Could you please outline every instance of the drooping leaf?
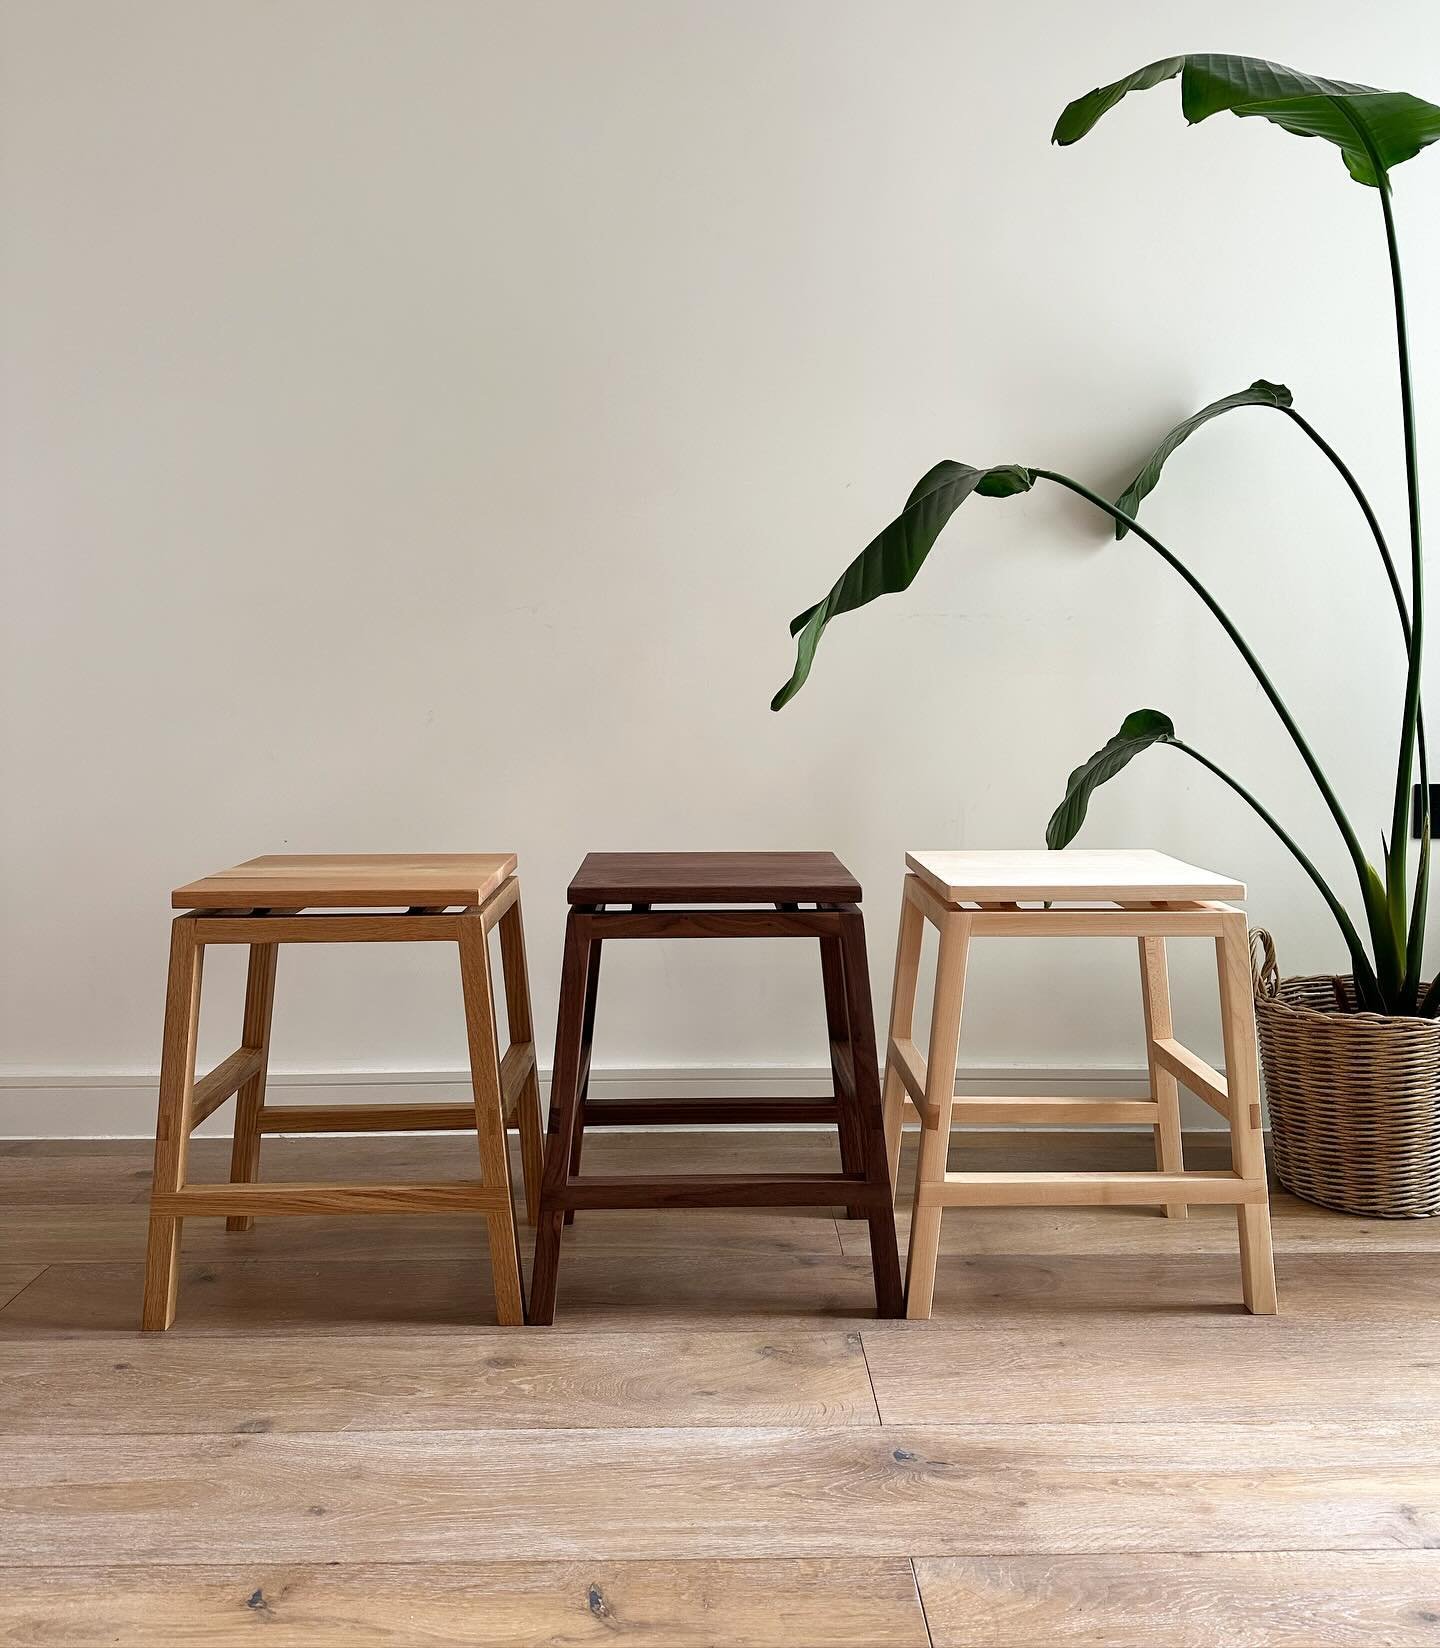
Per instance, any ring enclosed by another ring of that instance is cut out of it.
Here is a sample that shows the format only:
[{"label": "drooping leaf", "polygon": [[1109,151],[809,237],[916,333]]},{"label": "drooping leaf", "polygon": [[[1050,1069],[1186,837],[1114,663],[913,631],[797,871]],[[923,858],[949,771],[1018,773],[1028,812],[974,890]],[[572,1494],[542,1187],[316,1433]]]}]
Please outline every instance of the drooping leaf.
[{"label": "drooping leaf", "polygon": [[1069,775],[1064,798],[1051,817],[1046,832],[1047,847],[1061,849],[1073,840],[1083,824],[1091,795],[1100,786],[1118,774],[1134,757],[1153,745],[1173,740],[1174,726],[1169,717],[1152,709],[1141,709],[1128,714],[1116,735]]},{"label": "drooping leaf", "polygon": [[1373,187],[1390,170],[1440,138],[1440,108],[1413,95],[1308,75],[1265,60],[1221,54],[1189,54],[1161,60],[1070,102],[1060,116],[1051,139],[1062,146],[1076,142],[1131,91],[1144,90],[1180,75],[1183,114],[1192,125],[1222,111],[1264,118],[1297,135],[1320,138],[1338,146],[1352,178]]},{"label": "drooping leaf", "polygon": [[981,469],[948,460],[935,465],[915,486],[902,513],[853,560],[822,601],[792,619],[789,632],[797,638],[797,659],[791,678],[772,699],[771,710],[779,710],[798,692],[808,676],[821,635],[833,617],[862,606],[885,594],[897,593],[909,587],[950,516],[973,493],[996,498],[1028,491],[1034,481],[1029,471],[1018,464]]},{"label": "drooping leaf", "polygon": [[[1193,432],[1212,419],[1234,408],[1259,405],[1286,408],[1293,404],[1293,397],[1286,386],[1261,379],[1245,389],[1211,403],[1178,425],[1165,436],[1135,478],[1116,501],[1116,507],[1128,515],[1135,516],[1142,501],[1158,483],[1163,467],[1173,453]],[[1118,520],[1115,524],[1115,538],[1123,538],[1130,528]]]}]

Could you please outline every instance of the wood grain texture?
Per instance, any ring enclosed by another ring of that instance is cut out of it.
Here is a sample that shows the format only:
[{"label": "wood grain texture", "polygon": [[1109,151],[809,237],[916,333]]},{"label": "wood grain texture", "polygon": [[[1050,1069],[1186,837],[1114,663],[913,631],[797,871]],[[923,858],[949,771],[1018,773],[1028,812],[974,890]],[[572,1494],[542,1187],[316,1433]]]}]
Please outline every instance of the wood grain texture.
[{"label": "wood grain texture", "polygon": [[187,883],[171,892],[173,909],[253,909],[350,908],[479,905],[516,871],[517,858],[513,853],[472,854],[297,854],[265,855]]},{"label": "wood grain texture", "polygon": [[655,1648],[929,1648],[910,1562],[903,1559],[836,1561],[736,1561],[390,1564],[361,1568],[296,1564],[146,1568],[9,1570],[0,1589],[0,1642],[70,1648],[226,1648],[263,1641],[295,1648],[578,1648],[620,1642]]},{"label": "wood grain texture", "polygon": [[[582,1225],[565,1261],[566,1309],[555,1332],[691,1331],[699,1327],[766,1330],[865,1325],[874,1318],[870,1263],[866,1257],[804,1252],[775,1264],[759,1253],[739,1262],[735,1253],[590,1247]],[[469,1250],[454,1256],[410,1259],[189,1261],[183,1264],[186,1304],[173,1334],[377,1334],[467,1331],[495,1320],[479,1228]],[[934,1322],[922,1331],[962,1327],[971,1320],[1002,1323],[1085,1321],[1114,1324],[1222,1323],[1240,1318],[1232,1226],[1230,1250],[1221,1254],[1103,1255],[1004,1254],[956,1256],[937,1269]],[[1281,1261],[1281,1278],[1297,1309],[1316,1320],[1374,1323],[1401,1311],[1440,1317],[1440,1270],[1430,1254],[1290,1255]],[[138,1264],[52,1264],[0,1313],[0,1340],[128,1332],[133,1326]]]},{"label": "wood grain texture", "polygon": [[[1195,1206],[1181,1230],[1158,1229],[1156,1210],[1145,1208],[959,1208],[947,1210],[941,1226],[940,1256],[1032,1254],[1079,1256],[1086,1254],[1181,1256],[1235,1252],[1234,1212],[1224,1205]],[[1440,1220],[1336,1220],[1329,1212],[1285,1193],[1272,1191],[1272,1213],[1287,1254],[1440,1253]],[[839,1237],[844,1252],[861,1255],[869,1251],[864,1228],[840,1226]],[[903,1210],[896,1217],[902,1243],[908,1235],[908,1212]]]},{"label": "wood grain texture", "polygon": [[1440,1630],[1440,1551],[1240,1553],[976,1557],[920,1560],[917,1573],[934,1648],[1095,1648],[1284,1648],[1433,1648]]},{"label": "wood grain texture", "polygon": [[182,1220],[173,1215],[153,1212],[154,1196],[176,1192],[185,1182],[193,1109],[197,1039],[203,970],[203,947],[196,941],[196,921],[183,915],[172,922],[166,999],[164,1012],[152,1192],[141,1313],[142,1327],[155,1332],[168,1328],[176,1312]]},{"label": "wood grain texture", "polygon": [[850,903],[861,899],[861,885],[837,858],[830,852],[719,852],[603,853],[588,853],[570,884],[567,897],[573,906],[615,903],[748,903],[803,902]]},{"label": "wood grain texture", "polygon": [[[257,1067],[238,1091],[233,1128],[230,1173],[231,1183],[253,1182],[258,1175],[261,1141],[261,1118],[264,1108],[278,956],[278,946],[266,944],[252,946],[248,956],[246,989],[242,1014],[241,1048],[254,1049]],[[253,1218],[239,1214],[227,1220],[226,1229],[234,1233],[253,1229]]]},{"label": "wood grain texture", "polygon": [[[1156,1058],[1155,1041],[1175,1039],[1165,940],[1140,938],[1137,943],[1150,1092],[1157,1107],[1154,1137],[1157,1169],[1164,1172],[1183,1172],[1184,1162],[1177,1077]],[[1178,1201],[1166,1205],[1166,1216],[1172,1219],[1185,1219],[1188,1204]]]},{"label": "wood grain texture", "polygon": [[460,1338],[366,1340],[338,1337],[315,1343],[272,1337],[236,1339],[219,1356],[212,1342],[74,1344],[60,1357],[39,1343],[0,1347],[0,1433],[101,1436],[114,1429],[156,1435],[279,1432],[500,1429],[747,1425],[875,1425],[877,1414],[859,1334],[839,1328],[821,1333],[698,1332],[658,1335],[637,1329],[618,1358],[612,1341],[571,1334],[498,1331]]},{"label": "wood grain texture", "polygon": [[869,1371],[884,1424],[985,1422],[1013,1426],[1054,1421],[1104,1423],[1121,1416],[1128,1421],[1219,1426],[1263,1412],[1266,1419],[1302,1423],[1317,1414],[1363,1421],[1434,1417],[1440,1369],[1432,1321],[1425,1318],[1382,1324],[1277,1320],[1261,1325],[1238,1315],[1199,1324],[1181,1317],[1158,1329],[1152,1318],[1129,1324],[999,1327],[970,1324],[928,1333],[923,1343],[866,1326],[862,1331]]},{"label": "wood grain texture", "polygon": [[0,1265],[0,1310],[41,1275],[45,1265],[33,1265],[6,1263]]},{"label": "wood grain texture", "polygon": [[81,1547],[93,1564],[193,1564],[222,1548],[236,1561],[326,1561],[341,1547],[351,1562],[496,1560],[633,1559],[999,1554],[1075,1550],[1422,1549],[1440,1540],[1440,1423],[1395,1425],[1249,1424],[1242,1449],[1218,1449],[1210,1427],[1131,1425],[933,1427],[451,1431],[168,1438],[162,1447],[152,1437],[0,1438],[0,1567],[68,1565]]},{"label": "wood grain texture", "polygon": [[[483,1233],[473,1214],[433,1213],[418,1215],[394,1213],[381,1220],[343,1215],[262,1221],[240,1239],[230,1235],[215,1221],[198,1221],[186,1231],[185,1258],[223,1262],[254,1260],[456,1260],[471,1252]],[[736,1265],[792,1253],[839,1255],[840,1242],[828,1208],[773,1213],[767,1210],[746,1210],[742,1213],[691,1211],[683,1221],[654,1210],[619,1210],[594,1223],[582,1251],[602,1253],[703,1248],[717,1257],[728,1253]],[[38,1210],[0,1215],[0,1251],[19,1264],[38,1267],[52,1262],[113,1263],[143,1256],[146,1227],[144,1207],[101,1207],[81,1217],[73,1210]]]},{"label": "wood grain texture", "polygon": [[[565,1311],[555,1330],[496,1329],[482,1223],[465,1214],[272,1220],[236,1236],[199,1221],[186,1247],[184,1311],[168,1336],[132,1331],[147,1210],[108,1198],[106,1182],[132,1187],[144,1146],[0,1147],[0,1178],[55,1194],[0,1216],[0,1244],[28,1244],[0,1270],[0,1642],[64,1648],[273,1641],[295,1647],[633,1641],[671,1648],[824,1644],[967,1648],[1353,1648],[1434,1642],[1440,1534],[1440,1423],[1434,1415],[1440,1222],[1361,1222],[1277,1196],[1274,1222],[1288,1314],[1256,1320],[1238,1304],[1231,1211],[1199,1206],[1185,1224],[1128,1210],[1000,1209],[947,1214],[932,1323],[875,1321],[866,1226],[817,1211],[586,1214],[565,1237]],[[445,1136],[270,1139],[266,1181],[304,1185],[325,1173],[427,1183],[474,1177],[474,1139]],[[600,1133],[590,1147],[597,1170],[645,1173],[749,1164],[811,1172],[834,1164],[833,1132],[750,1134]],[[1154,1148],[1150,1131],[1060,1136],[957,1133],[949,1155],[971,1167],[1144,1166]],[[225,1172],[229,1144],[196,1139],[191,1170]],[[1186,1148],[1197,1167],[1225,1164],[1225,1140],[1192,1134]],[[928,1636],[909,1558],[927,1591]]]}]

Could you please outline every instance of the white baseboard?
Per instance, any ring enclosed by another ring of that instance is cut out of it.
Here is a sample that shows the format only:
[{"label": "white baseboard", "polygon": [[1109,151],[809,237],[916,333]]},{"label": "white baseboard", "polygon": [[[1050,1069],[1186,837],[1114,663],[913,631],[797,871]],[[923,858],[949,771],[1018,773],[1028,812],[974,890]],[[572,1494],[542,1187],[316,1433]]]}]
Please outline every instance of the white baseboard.
[{"label": "white baseboard", "polygon": [[[84,1073],[16,1074],[0,1076],[0,1138],[117,1138],[154,1136],[156,1081],[154,1073]],[[818,1096],[829,1091],[829,1069],[796,1066],[776,1067],[649,1067],[594,1071],[591,1088],[598,1098],[641,1094],[652,1097],[698,1098],[730,1095],[786,1098]],[[268,1102],[275,1104],[439,1103],[469,1097],[468,1076],[459,1070],[401,1071],[273,1072],[269,1080]],[[966,1068],[957,1081],[958,1094],[1144,1096],[1149,1084],[1144,1068],[988,1066]],[[1217,1126],[1213,1111],[1182,1094],[1183,1119],[1187,1129]],[[198,1130],[201,1135],[228,1135],[232,1108],[227,1105]],[[548,1090],[548,1072],[542,1070],[542,1089]]]}]

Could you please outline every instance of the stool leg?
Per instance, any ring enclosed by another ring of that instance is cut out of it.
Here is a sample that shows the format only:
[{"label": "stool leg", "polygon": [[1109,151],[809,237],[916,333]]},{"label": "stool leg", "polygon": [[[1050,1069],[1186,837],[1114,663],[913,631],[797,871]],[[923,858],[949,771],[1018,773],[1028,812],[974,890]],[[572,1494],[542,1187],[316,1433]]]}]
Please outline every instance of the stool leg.
[{"label": "stool leg", "polygon": [[[1231,1110],[1232,1165],[1235,1172],[1249,1182],[1267,1185],[1260,1103],[1258,1061],[1246,917],[1237,910],[1222,917],[1222,933],[1216,942],[1227,1086]],[[1263,1316],[1278,1313],[1268,1193],[1265,1200],[1236,1204],[1244,1304],[1251,1313]]]},{"label": "stool leg", "polygon": [[498,1039],[485,926],[477,910],[460,917],[458,944],[482,1181],[487,1188],[500,1194],[500,1204],[486,1213],[490,1256],[498,1322],[503,1326],[516,1326],[524,1323],[524,1302],[509,1172],[508,1145],[499,1067]]},{"label": "stool leg", "polygon": [[[498,921],[510,1044],[533,1044],[534,1037],[520,895]],[[532,1227],[538,1219],[540,1180],[543,1164],[543,1143],[538,1078],[538,1061],[532,1059],[530,1073],[518,1097],[515,1119],[519,1130],[527,1221]]]},{"label": "stool leg", "polygon": [[[842,1084],[845,1079],[836,1046],[848,1047],[853,1068],[854,1054],[847,1011],[842,946],[837,938],[821,938],[819,942],[828,1037],[831,1044],[832,1087],[836,1097],[838,1113],[837,1129],[842,1168],[847,1173],[864,1173],[864,1149],[853,1104],[842,1102]],[[859,1204],[846,1204],[847,1217],[853,1219],[868,1217],[867,1209]]]},{"label": "stool leg", "polygon": [[926,1111],[921,1134],[907,1264],[907,1318],[927,1321],[931,1315],[940,1230],[942,1204],[926,1193],[934,1186],[943,1186],[948,1163],[959,1040],[970,931],[970,920],[963,914],[948,914],[940,927],[938,960],[925,1083]]},{"label": "stool leg", "polygon": [[531,1287],[531,1323],[546,1326],[554,1321],[564,1209],[560,1200],[567,1180],[579,1105],[581,1048],[592,944],[580,913],[572,909],[568,915],[564,946],[550,1102],[550,1111]]},{"label": "stool leg", "polygon": [[872,1266],[878,1317],[894,1319],[903,1315],[904,1307],[885,1137],[863,916],[853,907],[841,913],[840,923],[846,1015],[848,1020],[854,1080],[854,1092],[838,1096],[841,1110],[851,1106],[863,1149]]},{"label": "stool leg", "polygon": [[[1173,1032],[1166,946],[1163,938],[1140,938],[1138,942],[1140,970],[1151,1094],[1159,1108],[1158,1123],[1154,1130],[1157,1168],[1166,1173],[1183,1172],[1183,1144],[1180,1121],[1178,1082],[1173,1074],[1159,1065],[1154,1056],[1154,1041],[1173,1038]],[[1166,1216],[1172,1219],[1183,1219],[1188,1216],[1185,1202],[1166,1203]]]},{"label": "stool leg", "polygon": [[[590,1063],[592,1054],[602,942],[592,939],[589,948],[584,1012],[580,1050],[580,1090],[573,1128],[568,1171],[571,1179],[579,1175],[591,1074]],[[573,1225],[575,1218],[574,1210],[566,1210],[564,1220],[565,1225]]]},{"label": "stool leg", "polygon": [[[250,945],[241,1039],[242,1048],[259,1050],[263,1056],[260,1070],[240,1087],[237,1094],[230,1176],[231,1183],[249,1183],[257,1179],[261,1141],[259,1113],[264,1105],[278,944]],[[241,1232],[252,1228],[253,1217],[239,1214],[226,1219],[226,1231]]]},{"label": "stool leg", "polygon": [[913,1021],[924,921],[921,909],[910,899],[902,895],[891,1003],[884,1085],[884,1122],[893,1196],[898,1180],[906,1088],[889,1054],[889,1043],[913,1038]]},{"label": "stool leg", "polygon": [[[204,948],[196,942],[194,917],[182,916],[173,921],[163,1036],[152,1193],[172,1193],[184,1187],[192,1111]],[[173,1321],[177,1300],[181,1219],[150,1212],[141,1324],[146,1331],[166,1330]]]}]

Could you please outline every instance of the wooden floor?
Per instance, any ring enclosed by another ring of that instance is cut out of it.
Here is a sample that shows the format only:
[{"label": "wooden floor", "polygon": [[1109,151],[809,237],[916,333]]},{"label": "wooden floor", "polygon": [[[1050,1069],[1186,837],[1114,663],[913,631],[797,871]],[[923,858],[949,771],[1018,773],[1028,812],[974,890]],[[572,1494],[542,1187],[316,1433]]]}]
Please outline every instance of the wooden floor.
[{"label": "wooden floor", "polygon": [[[165,1337],[137,1334],[149,1151],[131,1143],[0,1143],[0,1645],[126,1648],[639,1644],[763,1648],[1339,1648],[1440,1644],[1440,1222],[1356,1222],[1277,1195],[1275,1229],[1282,1316],[1255,1320],[1242,1313],[1232,1212],[1200,1208],[1183,1224],[1129,1209],[948,1212],[931,1323],[875,1323],[864,1227],[818,1213],[582,1213],[566,1236],[555,1328],[495,1329],[481,1225],[460,1217],[268,1221],[239,1236],[208,1220],[188,1225],[177,1327]],[[469,1172],[470,1149],[454,1138],[268,1140],[266,1177],[431,1179]],[[599,1136],[586,1148],[597,1168],[834,1165],[823,1135],[778,1133],[721,1142],[715,1135]],[[1142,1166],[1149,1138],[1097,1134],[1039,1139],[967,1136],[971,1166]],[[223,1178],[228,1143],[197,1140],[195,1172]],[[1212,1142],[1190,1142],[1193,1166],[1223,1166]]]}]

